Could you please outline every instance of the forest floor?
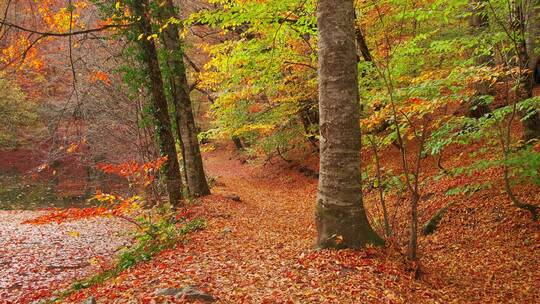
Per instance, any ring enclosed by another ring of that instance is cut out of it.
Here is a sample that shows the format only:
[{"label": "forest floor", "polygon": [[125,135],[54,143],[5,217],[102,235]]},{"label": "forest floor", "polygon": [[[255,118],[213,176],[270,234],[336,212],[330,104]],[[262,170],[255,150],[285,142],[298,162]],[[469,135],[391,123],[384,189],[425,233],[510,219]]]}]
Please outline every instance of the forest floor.
[{"label": "forest floor", "polygon": [[130,241],[129,236],[125,233],[127,229],[126,224],[118,220],[100,218],[60,224],[36,225],[23,224],[23,222],[44,213],[44,211],[31,211],[11,210],[9,211],[0,211],[0,303],[26,303],[35,299],[49,296],[53,290],[64,288],[75,280],[92,274],[101,270],[100,266],[106,258],[114,256],[116,249]]},{"label": "forest floor", "polygon": [[[195,285],[217,298],[218,303],[540,303],[540,224],[531,222],[529,214],[513,207],[497,183],[501,173],[493,170],[460,178],[443,178],[423,186],[423,198],[420,210],[420,222],[424,223],[440,208],[455,200],[434,234],[420,237],[420,279],[416,280],[404,258],[407,233],[407,209],[400,209],[394,227],[396,246],[351,251],[314,250],[316,231],[313,221],[317,179],[312,173],[317,170],[315,154],[298,155],[295,161],[274,160],[271,164],[248,160],[223,146],[214,151],[205,153],[204,160],[209,175],[215,180],[211,195],[199,200],[191,206],[192,217],[201,217],[207,220],[207,229],[190,235],[188,241],[161,253],[148,262],[141,263],[125,271],[116,278],[74,294],[66,301],[78,304],[92,296],[100,303],[181,303],[185,300],[155,295],[156,291],[165,288]],[[39,211],[2,211],[0,217],[0,303],[25,303],[67,286],[76,279],[96,273],[100,264],[95,258],[111,256],[128,238],[120,232],[127,230],[120,223],[106,219],[85,220],[69,223],[40,226],[25,225],[20,222],[37,215]],[[444,191],[456,186],[474,184],[487,179],[493,182],[493,188],[477,190],[467,196],[445,196]],[[376,219],[379,213],[376,190],[365,194],[366,207]],[[540,202],[540,194],[536,188],[518,188],[519,197],[529,202]],[[465,152],[455,150],[443,165],[454,167],[466,163]],[[428,176],[434,175],[437,170],[433,160],[426,159],[423,165]],[[391,149],[382,155],[387,159],[399,159]],[[374,227],[380,231],[380,221],[373,221]],[[240,201],[235,200],[233,194],[238,195]]]},{"label": "forest floor", "polygon": [[[155,296],[156,289],[194,285],[216,297],[219,303],[540,303],[540,225],[532,223],[528,214],[513,207],[498,187],[479,191],[468,197],[459,197],[433,235],[420,238],[420,256],[422,275],[417,281],[404,263],[403,248],[368,249],[359,251],[344,250],[340,251],[315,250],[313,246],[316,234],[313,217],[317,179],[300,173],[297,166],[281,161],[276,164],[249,164],[229,151],[219,150],[205,154],[206,169],[217,181],[213,188],[213,195],[200,200],[192,209],[195,216],[207,218],[208,228],[192,235],[186,243],[161,253],[151,261],[133,267],[115,279],[73,295],[69,300],[76,304],[91,296],[99,303],[172,303],[185,300]],[[450,199],[441,194],[452,185],[467,185],[480,178],[478,174],[465,179],[444,179],[426,189],[421,211],[421,222],[429,219],[437,209],[446,205]],[[535,188],[519,190],[527,200],[539,201],[540,193]],[[463,164],[463,159],[457,152],[447,165]],[[406,219],[394,229],[406,231]],[[485,172],[486,176],[497,179],[499,172]],[[231,193],[240,196],[240,203],[229,198]],[[373,209],[370,195],[365,196],[369,209]]]}]

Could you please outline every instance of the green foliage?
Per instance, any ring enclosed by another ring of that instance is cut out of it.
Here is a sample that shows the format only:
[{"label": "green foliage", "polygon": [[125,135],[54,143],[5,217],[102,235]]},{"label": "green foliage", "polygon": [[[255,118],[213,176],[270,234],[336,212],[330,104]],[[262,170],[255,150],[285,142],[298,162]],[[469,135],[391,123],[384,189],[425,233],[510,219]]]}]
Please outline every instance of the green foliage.
[{"label": "green foliage", "polygon": [[[540,170],[540,151],[538,151],[538,143],[523,144],[510,133],[510,143],[506,143],[505,134],[507,130],[508,118],[514,111],[514,105],[507,105],[491,112],[478,119],[466,117],[452,117],[445,125],[434,131],[427,145],[428,150],[433,154],[439,154],[446,147],[452,144],[468,145],[473,144],[482,144],[483,148],[470,153],[469,157],[474,160],[469,166],[452,168],[450,173],[454,176],[465,174],[471,175],[475,172],[481,172],[491,168],[500,168],[505,165],[509,168],[509,172],[512,182],[516,184],[523,183],[529,183],[540,186],[539,174]],[[540,105],[540,98],[536,97],[515,103],[515,108],[521,113],[533,113]],[[502,157],[501,144],[508,145],[507,158]],[[528,116],[524,115],[521,120]]]},{"label": "green foliage", "polygon": [[484,189],[490,188],[492,184],[488,183],[483,184],[473,183],[474,184],[469,184],[462,187],[455,187],[450,189],[445,192],[445,195],[449,196],[462,195],[466,195],[471,196],[475,193]]},{"label": "green foliage", "polygon": [[0,121],[2,122],[0,125],[0,147],[4,148],[14,148],[20,141],[19,135],[23,132],[31,127],[35,128],[38,121],[38,116],[35,104],[26,99],[25,95],[17,85],[0,74]]},{"label": "green foliage", "polygon": [[117,267],[119,271],[125,270],[139,262],[149,260],[155,255],[165,249],[171,247],[189,233],[198,230],[205,228],[206,225],[203,219],[195,219],[191,221],[186,221],[179,224],[173,221],[168,215],[158,215],[151,216],[144,216],[137,219],[140,226],[133,238],[137,241],[133,246],[126,248],[120,252],[117,263]]},{"label": "green foliage", "polygon": [[236,38],[214,45],[205,46],[212,57],[205,70],[199,77],[205,89],[220,92],[218,97],[212,106],[215,127],[213,136],[229,138],[234,135],[240,137],[256,152],[261,152],[270,155],[278,150],[287,150],[294,145],[305,141],[305,136],[311,135],[317,130],[312,127],[319,121],[312,121],[304,126],[301,120],[307,121],[307,109],[317,104],[316,61],[316,31],[315,2],[302,0],[273,0],[264,2],[256,1],[218,1],[219,8],[196,13],[189,18],[188,24],[206,24]]},{"label": "green foliage", "polygon": [[73,283],[70,288],[49,301],[51,303],[58,303],[76,291],[87,288],[104,282],[117,276],[123,271],[141,262],[147,261],[163,250],[171,248],[184,239],[188,234],[206,228],[206,222],[202,219],[195,218],[191,220],[181,219],[177,221],[173,219],[170,207],[165,207],[153,210],[154,214],[147,214],[136,219],[139,226],[134,235],[135,244],[121,250],[117,257],[113,267],[89,278]]}]

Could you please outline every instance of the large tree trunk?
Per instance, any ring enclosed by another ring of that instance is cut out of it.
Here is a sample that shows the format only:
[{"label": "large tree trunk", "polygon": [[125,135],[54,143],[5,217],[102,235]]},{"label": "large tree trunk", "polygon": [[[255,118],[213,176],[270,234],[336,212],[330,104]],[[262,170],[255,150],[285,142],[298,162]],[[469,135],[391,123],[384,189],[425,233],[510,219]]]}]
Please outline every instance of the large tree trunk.
[{"label": "large tree trunk", "polygon": [[149,77],[149,83],[153,105],[152,110],[156,125],[156,135],[157,133],[160,149],[160,154],[167,157],[167,161],[162,170],[165,173],[167,189],[170,201],[173,206],[180,205],[182,198],[182,185],[176,148],[168,111],[166,96],[164,90],[162,77],[156,47],[152,39],[146,39],[152,35],[151,24],[149,18],[149,5],[148,0],[134,0],[132,4],[134,15],[142,17],[137,24],[139,30],[144,36],[138,40],[146,63]]},{"label": "large tree trunk", "polygon": [[528,14],[527,29],[528,33],[527,44],[527,49],[529,53],[529,68],[532,73],[532,80],[533,84],[538,84],[539,77],[538,72],[540,61],[540,0],[532,0],[530,6],[530,10]]},{"label": "large tree trunk", "polygon": [[[527,98],[533,97],[533,91],[534,87],[537,83],[537,79],[540,75],[536,74],[539,72],[540,56],[540,1],[536,0],[532,0],[530,4],[527,23],[527,30],[528,34],[527,45],[527,62],[530,73],[527,78],[527,82],[526,86],[527,90]],[[523,121],[524,129],[524,140],[540,139],[540,116],[536,110],[535,113]]]},{"label": "large tree trunk", "polygon": [[[179,126],[179,136],[182,144],[184,161],[187,180],[188,191],[192,197],[199,197],[210,194],[204,171],[203,165],[192,108],[189,89],[186,74],[186,70],[183,58],[183,53],[182,44],[179,35],[179,26],[175,23],[169,23],[167,27],[163,30],[163,40],[167,53],[167,62],[171,74],[170,77],[173,102],[178,116]],[[171,20],[171,18],[176,18],[175,7],[172,0],[165,0],[163,8],[163,21]]]},{"label": "large tree trunk", "polygon": [[[538,37],[533,37],[536,27],[540,20],[537,14],[538,10],[533,7],[539,4],[536,0],[531,3],[518,1],[512,1],[513,10],[512,13],[512,30],[519,35],[524,34],[531,38],[522,37],[517,43],[518,64],[522,70],[526,70],[530,68],[538,51],[535,45]],[[522,138],[526,141],[534,139],[540,139],[540,117],[535,109],[532,114],[525,116],[522,122],[524,133]],[[522,81],[522,88],[518,92],[518,97],[522,100],[533,97],[534,77],[533,73],[527,73]],[[528,7],[528,3],[532,6]]]},{"label": "large tree trunk", "polygon": [[354,248],[363,247],[368,244],[382,244],[383,240],[374,232],[368,221],[363,205],[361,192],[359,107],[358,78],[354,22],[354,9],[352,0],[319,0],[318,7],[319,53],[319,102],[320,124],[320,175],[317,198],[316,220],[318,232],[317,245],[322,248],[330,247],[337,248]]},{"label": "large tree trunk", "polygon": [[[489,81],[481,80],[474,83],[473,85],[475,92],[470,101],[469,108],[469,117],[479,118],[489,112],[489,108],[485,101],[485,96],[490,95],[490,86]],[[476,36],[485,34],[489,27],[489,21],[488,16],[486,13],[487,0],[471,0],[471,15],[469,18],[469,23],[472,35]],[[476,57],[475,60],[476,65],[481,66],[489,65],[492,66],[494,62],[491,54],[486,55],[481,55]]]}]

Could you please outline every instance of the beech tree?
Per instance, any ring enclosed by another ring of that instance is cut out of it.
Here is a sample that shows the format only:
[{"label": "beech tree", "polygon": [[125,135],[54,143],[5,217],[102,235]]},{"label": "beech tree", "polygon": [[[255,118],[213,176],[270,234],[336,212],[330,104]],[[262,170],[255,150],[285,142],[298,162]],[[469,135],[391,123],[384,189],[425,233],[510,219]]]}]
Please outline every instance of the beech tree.
[{"label": "beech tree", "polygon": [[149,13],[149,4],[148,0],[134,0],[131,4],[134,14],[139,18],[137,24],[138,29],[141,35],[138,41],[142,51],[143,59],[146,65],[149,81],[148,85],[151,92],[152,106],[152,114],[154,118],[156,126],[155,125],[161,155],[167,157],[167,162],[162,168],[166,178],[167,190],[171,204],[178,205],[182,198],[182,184],[176,148],[167,106],[167,101],[164,89],[162,76],[159,64],[156,46],[152,38],[152,30]]},{"label": "beech tree", "polygon": [[[539,44],[540,24],[540,1],[536,0],[535,1],[531,1],[526,9],[528,9],[527,20],[522,23],[524,23],[523,30],[526,30],[528,35],[528,39],[524,39],[525,49],[527,50],[527,54],[522,54],[526,58],[523,63],[524,67],[529,69],[525,82],[527,92],[523,98],[529,98],[533,97],[533,88],[538,82],[538,72],[540,61],[540,48]],[[537,109],[528,114],[523,121],[524,129],[524,140],[540,139],[540,117]]]},{"label": "beech tree", "polygon": [[198,197],[210,194],[210,191],[206,180],[197,134],[197,129],[195,124],[186,73],[186,68],[183,59],[183,49],[182,42],[179,36],[179,28],[176,17],[176,8],[172,0],[164,0],[161,13],[162,21],[165,22],[162,38],[166,53],[168,66],[170,74],[170,84],[172,100],[175,108],[175,115],[179,140],[181,143],[184,166],[188,190],[191,196]]},{"label": "beech tree", "polygon": [[316,219],[318,234],[317,243],[319,247],[348,248],[363,247],[368,244],[380,245],[384,242],[374,231],[370,225],[364,209],[361,190],[360,151],[359,101],[357,59],[355,42],[354,9],[353,0],[319,0],[317,14],[319,37],[319,101],[320,123],[320,174],[317,197]]}]

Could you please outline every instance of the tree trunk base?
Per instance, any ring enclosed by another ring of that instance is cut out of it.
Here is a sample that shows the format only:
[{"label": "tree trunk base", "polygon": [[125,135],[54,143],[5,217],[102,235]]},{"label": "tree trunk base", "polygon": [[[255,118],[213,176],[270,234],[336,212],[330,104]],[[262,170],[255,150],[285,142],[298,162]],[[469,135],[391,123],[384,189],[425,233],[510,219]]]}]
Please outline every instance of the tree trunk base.
[{"label": "tree trunk base", "polygon": [[377,235],[371,228],[367,222],[364,211],[357,207],[340,207],[332,206],[332,208],[328,208],[319,203],[317,206],[316,217],[316,221],[318,233],[317,244],[318,248],[333,248],[337,249],[350,248],[364,248],[368,244],[380,246],[384,244],[384,240]]}]

